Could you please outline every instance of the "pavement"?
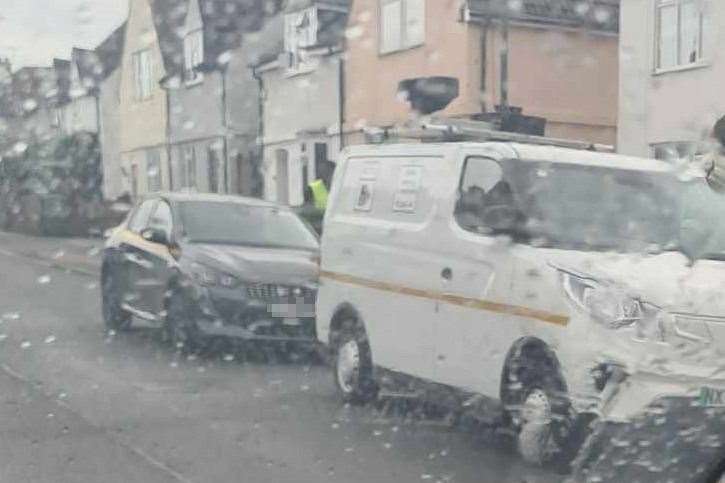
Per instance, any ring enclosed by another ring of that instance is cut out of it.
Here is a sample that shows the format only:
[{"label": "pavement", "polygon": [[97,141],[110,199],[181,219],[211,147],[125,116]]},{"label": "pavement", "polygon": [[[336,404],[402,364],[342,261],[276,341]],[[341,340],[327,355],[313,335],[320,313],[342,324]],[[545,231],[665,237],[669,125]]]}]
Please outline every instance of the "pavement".
[{"label": "pavement", "polygon": [[102,240],[37,238],[0,232],[0,482],[80,482],[207,483],[236,481],[245,483],[398,482],[554,483],[564,477],[526,465],[491,434],[446,425],[443,421],[418,417],[380,407],[350,407],[337,399],[329,368],[306,359],[294,365],[269,362],[241,362],[223,350],[201,357],[183,357],[163,344],[155,330],[135,320],[132,331],[115,334],[105,332],[100,315],[98,277]]}]

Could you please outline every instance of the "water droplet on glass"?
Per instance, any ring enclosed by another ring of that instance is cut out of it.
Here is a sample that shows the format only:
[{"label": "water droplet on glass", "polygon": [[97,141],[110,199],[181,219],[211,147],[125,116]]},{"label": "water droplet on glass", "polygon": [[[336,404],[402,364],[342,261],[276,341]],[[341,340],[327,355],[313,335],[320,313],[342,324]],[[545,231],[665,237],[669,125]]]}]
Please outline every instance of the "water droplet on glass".
[{"label": "water droplet on glass", "polygon": [[32,343],[28,341],[23,341],[20,346],[23,349],[27,349],[31,347],[32,345]]},{"label": "water droplet on glass", "polygon": [[38,276],[37,283],[41,284],[41,285],[50,283],[51,279],[51,277],[50,276],[46,274],[39,277]]},{"label": "water droplet on glass", "polygon": [[56,341],[56,337],[53,335],[49,335],[44,339],[44,343],[49,344],[51,344],[55,342]]}]

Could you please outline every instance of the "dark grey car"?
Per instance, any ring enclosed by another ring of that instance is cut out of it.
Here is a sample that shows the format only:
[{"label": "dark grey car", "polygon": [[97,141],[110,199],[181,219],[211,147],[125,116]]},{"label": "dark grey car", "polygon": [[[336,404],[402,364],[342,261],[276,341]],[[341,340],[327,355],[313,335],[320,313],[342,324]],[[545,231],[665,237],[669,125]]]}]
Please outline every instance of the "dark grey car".
[{"label": "dark grey car", "polygon": [[282,343],[314,341],[314,306],[317,290],[319,243],[314,231],[288,208],[255,199],[218,195],[173,193],[150,196],[141,201],[122,224],[111,232],[104,249],[102,271],[103,315],[107,327],[114,331],[130,327],[132,315],[157,323],[177,346],[192,350],[209,337],[224,337]]}]

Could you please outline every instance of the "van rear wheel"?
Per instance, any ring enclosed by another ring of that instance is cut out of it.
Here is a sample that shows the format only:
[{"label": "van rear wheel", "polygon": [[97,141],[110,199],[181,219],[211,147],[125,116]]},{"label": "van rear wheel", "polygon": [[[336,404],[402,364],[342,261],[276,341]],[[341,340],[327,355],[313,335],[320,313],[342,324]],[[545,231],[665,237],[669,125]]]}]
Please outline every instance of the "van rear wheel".
[{"label": "van rear wheel", "polygon": [[368,339],[364,329],[356,321],[344,321],[336,339],[334,357],[334,381],[343,400],[350,403],[363,404],[372,400],[376,397],[377,391],[373,376],[371,353]]}]

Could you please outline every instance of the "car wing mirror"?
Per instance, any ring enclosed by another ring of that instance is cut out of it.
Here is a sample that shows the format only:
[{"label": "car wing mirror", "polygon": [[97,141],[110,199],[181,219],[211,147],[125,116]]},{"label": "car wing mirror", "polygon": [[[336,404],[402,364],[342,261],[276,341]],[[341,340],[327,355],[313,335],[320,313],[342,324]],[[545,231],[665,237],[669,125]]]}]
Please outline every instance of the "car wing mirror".
[{"label": "car wing mirror", "polygon": [[165,231],[157,228],[147,228],[141,232],[141,236],[145,239],[151,242],[167,246],[169,245],[169,239]]}]

